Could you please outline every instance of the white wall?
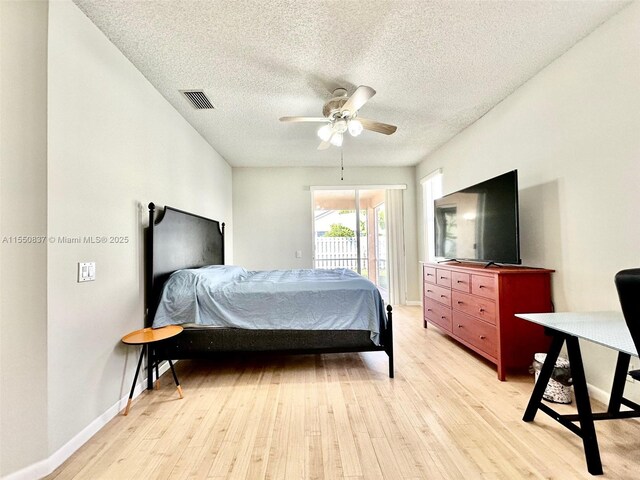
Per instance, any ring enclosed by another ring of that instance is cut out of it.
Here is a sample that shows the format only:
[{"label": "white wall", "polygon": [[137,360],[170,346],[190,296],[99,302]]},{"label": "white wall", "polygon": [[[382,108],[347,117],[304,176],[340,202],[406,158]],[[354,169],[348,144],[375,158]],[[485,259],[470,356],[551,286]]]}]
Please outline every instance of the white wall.
[{"label": "white wall", "polygon": [[[556,269],[553,279],[553,300],[558,311],[620,310],[613,279],[619,269],[640,266],[640,223],[638,213],[640,202],[640,87],[640,3],[634,2],[564,54],[479,120],[421,163],[417,169],[417,180],[438,167],[443,167],[445,194],[515,168],[519,173],[522,260],[524,264]],[[589,343],[583,347],[588,379],[596,387],[609,392],[615,354]],[[424,258],[424,241],[420,235],[420,256]]]},{"label": "white wall", "polygon": [[[2,25],[2,235],[46,235],[54,240],[41,247],[2,244],[2,462],[0,476],[16,473],[23,478],[36,477],[68,452],[68,442],[77,447],[79,434],[128,395],[139,351],[121,345],[120,338],[129,331],[143,327],[143,226],[148,202],[171,206],[229,222],[232,216],[231,168],[146,80],[70,0],[51,2],[2,2]],[[60,243],[59,237],[125,237],[127,244]],[[77,284],[77,262],[96,261],[97,281]],[[232,248],[227,249],[228,259],[232,260]],[[229,226],[229,248],[233,237]]]},{"label": "white wall", "polygon": [[47,223],[46,154],[47,119],[46,114],[47,86],[47,16],[48,6],[46,2],[0,2],[0,206],[0,304],[0,476],[41,459],[45,455],[47,446],[46,425],[47,380],[46,373],[47,300],[46,279],[47,243],[31,244],[5,243],[15,236],[46,236]]},{"label": "white wall", "polygon": [[[415,191],[414,167],[392,168],[345,168],[344,181],[340,182],[340,167],[299,168],[233,168],[233,223],[235,235],[234,250],[235,263],[251,269],[313,268],[312,251],[312,210],[310,186],[407,184],[407,188],[404,192],[404,212],[407,279],[408,288],[407,297],[410,301],[420,301],[416,236]],[[295,250],[302,250],[302,259],[295,258]]]},{"label": "white wall", "polygon": [[[143,326],[143,301],[142,224],[146,216],[146,205],[150,200],[225,221],[231,218],[231,168],[147,81],[72,2],[52,2],[50,6],[49,43],[49,181],[48,204],[49,235],[57,236],[118,236],[130,239],[127,244],[50,244],[48,261],[49,321],[49,408],[50,448],[53,452],[128,392],[138,351],[121,345],[119,340],[125,333]],[[78,261],[96,261],[96,282],[79,284],[76,280]]]}]

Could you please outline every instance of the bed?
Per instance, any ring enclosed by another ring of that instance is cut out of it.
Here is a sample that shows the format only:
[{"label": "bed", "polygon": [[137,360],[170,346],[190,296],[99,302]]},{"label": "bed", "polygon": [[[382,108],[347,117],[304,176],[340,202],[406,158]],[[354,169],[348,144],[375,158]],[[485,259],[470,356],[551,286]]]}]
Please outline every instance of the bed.
[{"label": "bed", "polygon": [[[394,377],[393,353],[392,308],[383,304],[368,307],[382,310],[378,325],[373,325],[370,318],[365,322],[356,318],[350,323],[339,319],[335,305],[344,305],[346,317],[353,302],[366,302],[366,300],[345,296],[338,302],[336,295],[353,295],[353,292],[333,292],[324,287],[305,286],[305,279],[294,275],[309,275],[308,271],[247,272],[239,267],[224,266],[224,223],[169,207],[156,210],[155,204],[149,203],[149,225],[145,230],[145,250],[146,290],[145,327],[160,326],[172,323],[167,317],[175,317],[176,308],[166,308],[167,290],[179,275],[189,282],[198,275],[213,276],[219,288],[224,287],[225,308],[232,310],[241,297],[252,296],[257,291],[269,290],[274,276],[284,276],[288,289],[299,288],[309,290],[295,295],[309,295],[310,291],[328,290],[319,296],[316,292],[316,302],[325,302],[327,320],[314,313],[316,321],[310,329],[291,323],[292,319],[284,315],[281,322],[275,323],[274,315],[278,312],[279,294],[284,300],[287,293],[277,293],[263,299],[260,309],[268,319],[260,328],[238,328],[237,324],[209,325],[194,324],[195,318],[189,321],[193,313],[187,308],[175,321],[186,326],[182,334],[157,344],[154,355],[160,360],[218,357],[227,353],[252,352],[301,353],[305,354],[383,351],[388,355],[389,377]],[[338,276],[344,277],[348,289],[360,289],[358,282],[369,282],[350,272],[324,272],[330,284]],[[228,291],[227,286],[218,282],[226,282],[239,285],[240,293]],[[303,316],[302,309],[288,312],[289,317]],[[340,327],[326,323],[337,319]],[[198,299],[199,308],[207,304]],[[162,319],[154,325],[155,316]],[[219,278],[219,271],[226,272]],[[197,316],[204,310],[195,311]]]}]

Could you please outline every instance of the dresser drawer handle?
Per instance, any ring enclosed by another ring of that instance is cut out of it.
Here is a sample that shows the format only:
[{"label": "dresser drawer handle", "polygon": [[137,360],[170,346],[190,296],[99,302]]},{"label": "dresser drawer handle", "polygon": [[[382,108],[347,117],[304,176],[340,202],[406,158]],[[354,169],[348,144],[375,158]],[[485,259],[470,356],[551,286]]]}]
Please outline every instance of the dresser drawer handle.
[{"label": "dresser drawer handle", "polygon": [[433,276],[433,274],[427,273],[427,276]]},{"label": "dresser drawer handle", "polygon": [[459,328],[463,328],[463,327],[461,324],[457,324],[458,329]]},{"label": "dresser drawer handle", "polygon": [[446,298],[446,295],[441,294],[440,297],[442,298]]},{"label": "dresser drawer handle", "polygon": [[461,283],[465,283],[463,281],[459,280],[457,280],[457,283],[460,284]]},{"label": "dresser drawer handle", "polygon": [[487,336],[481,335],[478,337],[482,340],[486,339],[486,337]]},{"label": "dresser drawer handle", "polygon": [[429,312],[432,312],[433,310],[429,308],[427,308],[428,313]]},{"label": "dresser drawer handle", "polygon": [[483,285],[479,285],[479,287],[480,289],[485,288],[487,287]]},{"label": "dresser drawer handle", "polygon": [[458,306],[459,305],[462,305],[464,303],[461,301],[457,301]]},{"label": "dresser drawer handle", "polygon": [[433,293],[433,291],[428,289],[426,291],[429,293]]},{"label": "dresser drawer handle", "polygon": [[482,313],[486,312],[485,311],[485,309],[483,308],[479,308],[479,312]]},{"label": "dresser drawer handle", "polygon": [[446,318],[446,316],[441,316],[441,319],[445,320]]},{"label": "dresser drawer handle", "polygon": [[445,279],[448,277],[443,276],[440,276],[440,279]]}]

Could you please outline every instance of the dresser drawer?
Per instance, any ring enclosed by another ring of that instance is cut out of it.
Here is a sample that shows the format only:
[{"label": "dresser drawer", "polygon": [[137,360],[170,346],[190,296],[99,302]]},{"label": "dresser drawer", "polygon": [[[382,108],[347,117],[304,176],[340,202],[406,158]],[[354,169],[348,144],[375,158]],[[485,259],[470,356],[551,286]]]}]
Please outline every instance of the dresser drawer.
[{"label": "dresser drawer", "polygon": [[470,275],[465,273],[456,272],[452,272],[452,288],[467,293],[471,291]]},{"label": "dresser drawer", "polygon": [[497,295],[497,286],[496,277],[491,276],[471,275],[471,293],[476,295],[480,295],[489,298],[495,299]]},{"label": "dresser drawer", "polygon": [[491,325],[460,312],[453,311],[453,320],[452,333],[456,336],[493,357],[497,357],[497,332],[495,326]]},{"label": "dresser drawer", "polygon": [[451,288],[452,284],[452,273],[451,271],[438,268],[436,271],[436,284],[446,287]]},{"label": "dresser drawer", "polygon": [[434,300],[443,304],[449,307],[451,306],[451,290],[444,287],[439,286],[430,284],[424,284],[424,295],[430,299]]},{"label": "dresser drawer", "polygon": [[436,284],[434,283],[437,283],[436,278],[436,268],[432,267],[429,267],[425,266],[423,270],[424,282]]},{"label": "dresser drawer", "polygon": [[456,291],[452,291],[452,305],[454,309],[461,311],[467,314],[481,319],[487,322],[496,325],[496,309],[495,302],[485,298]]},{"label": "dresser drawer", "polygon": [[451,332],[452,326],[451,308],[450,308],[433,301],[425,297],[424,302],[424,315],[426,319],[442,328],[448,332]]}]

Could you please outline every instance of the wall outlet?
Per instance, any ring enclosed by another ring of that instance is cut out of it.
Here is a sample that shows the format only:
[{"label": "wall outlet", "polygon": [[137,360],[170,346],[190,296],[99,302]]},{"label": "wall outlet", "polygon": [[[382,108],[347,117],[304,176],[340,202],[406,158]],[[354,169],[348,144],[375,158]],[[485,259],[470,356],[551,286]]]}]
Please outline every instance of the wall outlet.
[{"label": "wall outlet", "polygon": [[95,281],[96,270],[96,266],[95,262],[78,262],[78,283],[90,281]]}]

